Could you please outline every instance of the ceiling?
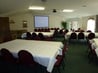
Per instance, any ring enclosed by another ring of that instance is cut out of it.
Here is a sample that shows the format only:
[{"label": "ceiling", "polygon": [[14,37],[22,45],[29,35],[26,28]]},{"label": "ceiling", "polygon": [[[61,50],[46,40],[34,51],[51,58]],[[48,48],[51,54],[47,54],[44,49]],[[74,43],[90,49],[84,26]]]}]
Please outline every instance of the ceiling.
[{"label": "ceiling", "polygon": [[[61,15],[69,18],[78,17],[89,16],[93,15],[97,15],[98,13],[98,7],[97,9],[98,5],[98,0],[0,0],[0,15],[8,15],[20,12],[24,12],[28,11],[38,13],[49,14],[53,14],[52,10],[55,9],[58,11],[54,14],[56,14]],[[45,6],[46,9],[43,11],[34,11],[28,10],[28,7],[32,5],[37,6]],[[75,11],[71,13],[68,13],[60,12],[64,9],[72,9]]]}]

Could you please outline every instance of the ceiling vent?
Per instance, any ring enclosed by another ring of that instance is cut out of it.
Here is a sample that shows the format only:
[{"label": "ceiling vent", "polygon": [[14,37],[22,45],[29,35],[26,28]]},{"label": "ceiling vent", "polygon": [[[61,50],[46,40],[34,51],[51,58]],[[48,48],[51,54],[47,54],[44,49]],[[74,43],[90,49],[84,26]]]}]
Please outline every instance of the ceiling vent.
[{"label": "ceiling vent", "polygon": [[42,2],[46,2],[48,0],[41,0]]},{"label": "ceiling vent", "polygon": [[56,13],[58,11],[55,9],[53,9],[53,13]]}]

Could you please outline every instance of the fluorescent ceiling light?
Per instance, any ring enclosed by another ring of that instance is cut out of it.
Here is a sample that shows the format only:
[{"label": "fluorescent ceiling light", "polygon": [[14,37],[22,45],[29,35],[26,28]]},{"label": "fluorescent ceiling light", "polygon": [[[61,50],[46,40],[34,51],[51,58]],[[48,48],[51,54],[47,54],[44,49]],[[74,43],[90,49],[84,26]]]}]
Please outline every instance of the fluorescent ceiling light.
[{"label": "fluorescent ceiling light", "polygon": [[45,10],[45,7],[35,6],[31,6],[27,9],[34,10]]},{"label": "fluorescent ceiling light", "polygon": [[73,12],[75,10],[64,9],[63,12]]}]

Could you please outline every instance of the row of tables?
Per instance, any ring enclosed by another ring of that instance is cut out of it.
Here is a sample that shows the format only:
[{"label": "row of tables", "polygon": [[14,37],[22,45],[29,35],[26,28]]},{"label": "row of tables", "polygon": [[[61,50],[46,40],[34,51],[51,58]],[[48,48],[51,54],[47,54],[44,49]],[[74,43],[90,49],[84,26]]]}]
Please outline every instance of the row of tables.
[{"label": "row of tables", "polygon": [[[65,38],[68,39],[70,37],[71,33],[74,33],[70,31],[71,32],[69,32],[65,34]],[[86,38],[90,32],[83,32],[85,36]],[[98,38],[98,33],[96,31],[95,33],[95,37]],[[80,32],[74,32],[78,35]]]},{"label": "row of tables", "polygon": [[[35,32],[38,36],[39,33],[41,33],[45,36],[51,37],[52,35],[53,37],[54,31],[50,31],[52,32]],[[65,39],[68,39],[70,36],[72,32],[71,31],[65,34]],[[25,38],[26,37],[26,33],[23,33],[21,36],[21,38]],[[90,32],[83,32],[85,36],[86,38]],[[98,33],[95,33],[95,37],[98,37]],[[78,35],[80,33],[78,32],[74,32]],[[32,34],[33,32],[29,32]]]},{"label": "row of tables", "polygon": [[28,40],[16,39],[8,42],[2,43],[0,45],[0,50],[2,48],[6,48],[7,49],[12,53],[14,57],[18,58],[18,52],[21,50],[26,50],[32,54],[34,58],[35,61],[41,65],[46,67],[46,68],[48,72],[52,72],[55,62],[57,61],[56,58],[57,55],[62,55],[62,50],[63,46],[62,42],[58,42],[48,41],[42,41]]},{"label": "row of tables", "polygon": [[[52,35],[53,37],[54,31],[50,31],[52,32],[34,32],[35,33],[38,35],[40,33],[41,33],[45,36],[51,37]],[[21,36],[21,38],[26,38],[26,33],[23,33]],[[33,32],[29,32],[32,34]]]}]

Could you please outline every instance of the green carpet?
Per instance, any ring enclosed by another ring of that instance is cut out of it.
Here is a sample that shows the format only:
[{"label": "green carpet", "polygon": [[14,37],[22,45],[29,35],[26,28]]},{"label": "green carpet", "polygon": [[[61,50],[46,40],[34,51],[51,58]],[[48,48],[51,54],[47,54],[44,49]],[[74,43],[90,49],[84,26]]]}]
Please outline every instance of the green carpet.
[{"label": "green carpet", "polygon": [[68,51],[66,55],[66,65],[64,71],[63,69],[61,73],[98,73],[98,65],[96,65],[96,64],[92,62],[93,63],[89,63],[89,60],[87,56],[87,50],[88,48],[86,43],[82,44],[84,43],[80,43],[79,42],[75,43],[71,43],[68,45],[69,47]]}]

